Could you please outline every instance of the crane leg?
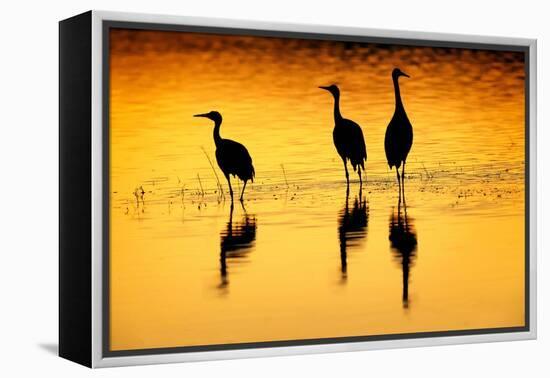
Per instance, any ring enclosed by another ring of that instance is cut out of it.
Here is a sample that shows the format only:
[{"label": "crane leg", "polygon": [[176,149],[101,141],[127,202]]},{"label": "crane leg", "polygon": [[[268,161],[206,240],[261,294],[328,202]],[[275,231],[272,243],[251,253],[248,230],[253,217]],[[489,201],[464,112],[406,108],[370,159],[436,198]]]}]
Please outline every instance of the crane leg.
[{"label": "crane leg", "polygon": [[226,178],[228,183],[231,200],[232,205],[233,203],[233,192],[230,180],[229,175],[226,175]]},{"label": "crane leg", "polygon": [[346,180],[348,188],[349,188],[349,174],[347,166],[346,160],[347,159],[343,158],[343,162],[345,170]]},{"label": "crane leg", "polygon": [[399,169],[396,165],[396,171],[397,179],[399,186],[399,204],[401,201],[401,179],[399,173]]},{"label": "crane leg", "polygon": [[405,161],[403,161],[402,173],[401,177],[402,183],[401,187],[402,187],[403,196],[403,200],[405,203]]},{"label": "crane leg", "polygon": [[240,201],[243,202],[244,193],[247,182],[245,179],[244,183],[240,198]]},{"label": "crane leg", "polygon": [[361,168],[362,167],[358,166],[358,173],[360,184],[360,188],[362,188],[362,181]]}]

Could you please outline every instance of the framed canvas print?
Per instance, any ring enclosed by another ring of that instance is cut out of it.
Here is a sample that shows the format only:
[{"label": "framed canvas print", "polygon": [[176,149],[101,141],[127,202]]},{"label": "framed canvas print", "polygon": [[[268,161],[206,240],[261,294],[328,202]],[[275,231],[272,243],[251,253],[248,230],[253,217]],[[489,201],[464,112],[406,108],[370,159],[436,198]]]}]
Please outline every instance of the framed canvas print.
[{"label": "framed canvas print", "polygon": [[91,367],[100,367],[186,361],[527,339],[536,337],[536,40],[443,34],[91,11],[60,22],[60,356]]}]

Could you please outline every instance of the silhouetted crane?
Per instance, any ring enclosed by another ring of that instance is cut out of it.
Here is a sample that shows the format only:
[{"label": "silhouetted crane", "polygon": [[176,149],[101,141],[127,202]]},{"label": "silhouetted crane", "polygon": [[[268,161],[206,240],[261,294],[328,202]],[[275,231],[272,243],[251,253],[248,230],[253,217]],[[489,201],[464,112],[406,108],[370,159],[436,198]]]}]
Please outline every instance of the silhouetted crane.
[{"label": "silhouetted crane", "polygon": [[253,166],[251,157],[247,149],[241,144],[232,140],[220,138],[220,128],[222,121],[222,117],[220,113],[216,111],[212,111],[208,113],[193,115],[196,117],[204,117],[214,121],[215,125],[213,133],[214,140],[216,147],[216,159],[219,166],[227,180],[232,201],[233,203],[233,192],[230,180],[230,175],[236,176],[244,182],[243,188],[241,193],[240,200],[242,202],[246,185],[248,180],[253,181],[255,175],[255,171]]},{"label": "silhouetted crane", "polygon": [[[390,169],[395,165],[399,188],[399,198],[401,198],[401,191],[404,197],[404,188],[405,168],[406,160],[411,148],[413,141],[413,129],[405,111],[401,98],[399,84],[398,80],[400,76],[410,77],[398,68],[395,68],[392,73],[395,96],[395,109],[393,117],[387,127],[385,137],[385,152]],[[402,176],[399,175],[399,169],[402,163]]]},{"label": "silhouetted crane", "polygon": [[340,112],[339,99],[340,101],[340,92],[338,87],[334,84],[329,86],[320,86],[319,88],[329,91],[334,96],[334,120],[335,124],[333,132],[333,138],[334,144],[338,153],[343,160],[348,188],[349,188],[349,175],[347,167],[348,158],[354,170],[358,172],[361,188],[362,182],[361,169],[365,170],[364,163],[367,158],[367,152],[363,134],[360,126],[356,123],[348,119],[343,118]]}]

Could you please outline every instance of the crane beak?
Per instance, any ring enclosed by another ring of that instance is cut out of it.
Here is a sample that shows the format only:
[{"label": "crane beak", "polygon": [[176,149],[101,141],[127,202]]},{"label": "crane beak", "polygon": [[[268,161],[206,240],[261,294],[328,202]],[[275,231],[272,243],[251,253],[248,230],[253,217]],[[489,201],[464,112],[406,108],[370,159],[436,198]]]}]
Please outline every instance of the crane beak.
[{"label": "crane beak", "polygon": [[401,75],[406,77],[409,78],[411,77],[407,74],[401,71]]},{"label": "crane beak", "polygon": [[329,87],[327,86],[319,86],[320,89],[329,90]]},{"label": "crane beak", "polygon": [[192,116],[196,117],[208,117],[208,113],[203,113],[205,114],[196,114]]}]

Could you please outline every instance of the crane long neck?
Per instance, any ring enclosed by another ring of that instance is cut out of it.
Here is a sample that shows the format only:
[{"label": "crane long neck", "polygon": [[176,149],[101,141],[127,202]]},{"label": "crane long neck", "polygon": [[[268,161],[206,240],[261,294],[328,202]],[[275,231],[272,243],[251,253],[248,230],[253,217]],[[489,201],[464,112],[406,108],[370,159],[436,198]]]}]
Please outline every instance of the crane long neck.
[{"label": "crane long neck", "polygon": [[403,109],[403,105],[400,93],[400,89],[397,77],[394,77],[393,80],[395,96],[395,107],[397,112],[397,110],[401,110]]},{"label": "crane long neck", "polygon": [[334,94],[334,117],[335,121],[338,121],[342,119],[342,116],[340,110],[340,95],[338,94]]},{"label": "crane long neck", "polygon": [[213,133],[214,140],[217,147],[219,145],[222,139],[220,135],[220,132],[221,120],[219,121],[215,121],[215,125]]}]

